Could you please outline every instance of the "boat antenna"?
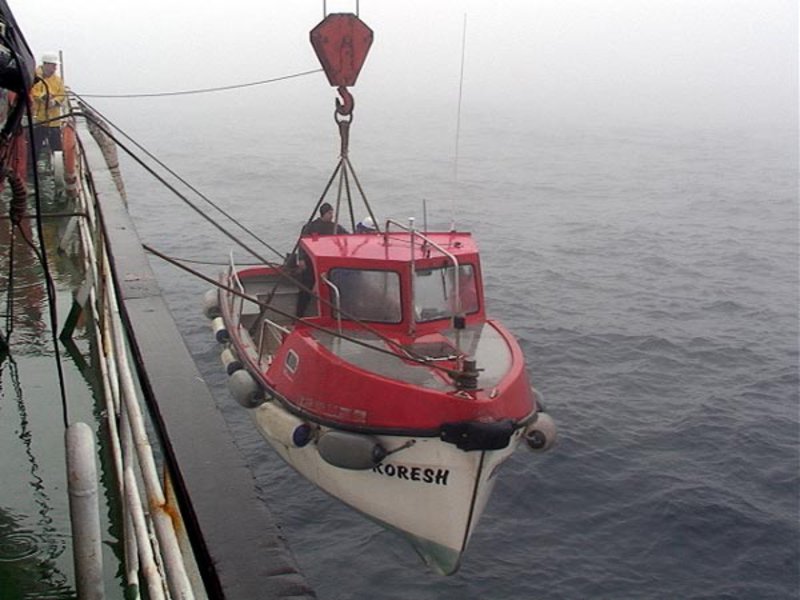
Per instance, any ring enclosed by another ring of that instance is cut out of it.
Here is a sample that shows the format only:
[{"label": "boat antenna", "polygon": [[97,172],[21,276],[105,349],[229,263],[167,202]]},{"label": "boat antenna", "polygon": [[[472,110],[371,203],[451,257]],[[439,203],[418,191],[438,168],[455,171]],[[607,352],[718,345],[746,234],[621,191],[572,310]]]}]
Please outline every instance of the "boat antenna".
[{"label": "boat antenna", "polygon": [[[454,180],[457,188],[460,136],[461,114],[462,104],[463,88],[465,55],[466,37],[467,21],[467,13],[464,13],[462,35],[462,47],[460,71],[459,88],[457,111],[454,168]],[[450,230],[455,232],[455,192],[451,196],[451,225]]]}]

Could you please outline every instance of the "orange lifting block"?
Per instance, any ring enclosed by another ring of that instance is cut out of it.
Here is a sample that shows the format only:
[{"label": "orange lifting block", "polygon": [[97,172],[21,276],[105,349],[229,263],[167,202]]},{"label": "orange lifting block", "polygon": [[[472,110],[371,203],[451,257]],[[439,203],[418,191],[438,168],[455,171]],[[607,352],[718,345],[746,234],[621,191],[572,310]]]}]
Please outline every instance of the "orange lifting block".
[{"label": "orange lifting block", "polygon": [[373,31],[355,15],[348,13],[336,13],[326,16],[310,33],[311,43],[320,62],[331,86],[337,87],[354,85],[365,60],[373,39]]}]

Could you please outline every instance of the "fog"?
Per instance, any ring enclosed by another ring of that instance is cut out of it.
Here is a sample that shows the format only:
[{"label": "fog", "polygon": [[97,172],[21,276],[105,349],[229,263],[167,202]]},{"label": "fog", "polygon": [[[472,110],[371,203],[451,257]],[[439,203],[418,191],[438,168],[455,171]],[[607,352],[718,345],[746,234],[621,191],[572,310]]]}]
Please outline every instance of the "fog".
[{"label": "fog", "polygon": [[[360,17],[375,31],[375,42],[354,91],[359,102],[377,103],[411,115],[435,109],[457,111],[462,53],[462,33],[466,14],[466,44],[462,99],[464,118],[483,113],[579,126],[602,124],[797,128],[798,94],[798,4],[796,0],[509,0],[501,3],[471,0],[361,0]],[[308,32],[323,16],[322,1],[261,2],[238,0],[215,3],[183,0],[10,0],[10,4],[35,54],[62,49],[67,83],[79,94],[144,93],[222,86],[267,79],[319,68],[308,40]],[[321,73],[279,84],[259,99],[267,110],[279,111],[322,95],[334,96]],[[328,12],[353,11],[356,2],[327,2]],[[252,92],[226,92],[235,100]]]}]

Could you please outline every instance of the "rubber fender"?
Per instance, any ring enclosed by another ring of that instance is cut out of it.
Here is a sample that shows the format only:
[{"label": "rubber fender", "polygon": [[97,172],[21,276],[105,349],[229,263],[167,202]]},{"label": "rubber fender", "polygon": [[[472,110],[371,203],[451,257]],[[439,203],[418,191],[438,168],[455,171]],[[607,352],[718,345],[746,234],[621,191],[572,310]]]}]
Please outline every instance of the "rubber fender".
[{"label": "rubber fender", "polygon": [[320,455],[327,463],[340,468],[354,470],[362,470],[371,469],[382,461],[388,453],[374,436],[338,431],[328,431],[321,436],[317,442],[317,448]]},{"label": "rubber fender", "polygon": [[251,409],[259,406],[264,403],[265,399],[263,390],[250,373],[243,369],[234,372],[228,379],[228,387],[231,394],[238,403],[245,408]]},{"label": "rubber fender", "polygon": [[440,440],[456,445],[460,449],[465,451],[488,450],[499,450],[507,447],[515,430],[514,423],[511,419],[505,419],[501,421],[486,423],[471,421],[466,421],[442,424],[440,431]]},{"label": "rubber fender", "polygon": [[258,407],[255,413],[255,419],[261,429],[268,438],[286,447],[302,448],[310,442],[313,436],[313,428],[308,423],[286,410],[275,401],[265,403]]},{"label": "rubber fender", "polygon": [[229,341],[230,337],[223,320],[220,316],[212,320],[212,329],[214,333],[216,341],[219,343],[225,343]]},{"label": "rubber fender", "polygon": [[557,430],[554,420],[546,413],[540,411],[537,415],[536,420],[529,424],[525,432],[525,439],[530,449],[537,452],[543,452],[548,450],[557,442]]},{"label": "rubber fender", "polygon": [[226,369],[226,374],[231,375],[235,372],[243,368],[243,364],[239,360],[232,348],[226,348],[221,354],[221,360]]},{"label": "rubber fender", "polygon": [[203,303],[203,314],[210,319],[214,319],[221,316],[221,312],[219,302],[219,295],[217,289],[212,289],[205,292]]}]

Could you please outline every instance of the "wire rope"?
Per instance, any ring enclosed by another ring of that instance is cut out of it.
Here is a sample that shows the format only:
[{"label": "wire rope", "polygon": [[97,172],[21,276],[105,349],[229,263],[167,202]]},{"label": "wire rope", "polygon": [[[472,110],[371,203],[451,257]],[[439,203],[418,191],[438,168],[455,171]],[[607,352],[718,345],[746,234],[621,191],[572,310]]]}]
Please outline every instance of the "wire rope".
[{"label": "wire rope", "polygon": [[408,349],[383,335],[378,332],[374,332],[386,343],[402,351],[405,355],[399,355],[395,352],[386,348],[382,348],[365,341],[322,326],[277,308],[223,284],[191,268],[181,264],[148,245],[144,244],[142,246],[146,251],[187,272],[215,286],[236,296],[254,303],[263,310],[271,311],[294,322],[301,322],[311,328],[316,330],[361,346],[396,358],[410,361],[442,372],[450,376],[459,375],[459,371],[436,365],[425,358],[409,353]]},{"label": "wire rope", "polygon": [[71,91],[67,93],[77,97],[90,98],[118,99],[123,98],[146,98],[194,95],[219,92],[258,86],[310,75],[317,73],[322,72],[322,69],[315,69],[269,79],[239,84],[206,88],[178,91],[147,93],[109,94],[78,94]]},{"label": "wire rope", "polygon": [[[76,94],[76,97],[87,107],[104,121],[128,140],[166,171],[220,213],[241,229],[255,240],[263,245],[278,256],[284,258],[281,253],[252,231],[195,187],[148,150],[105,116],[93,106]],[[113,136],[109,136],[117,143]]]},{"label": "wire rope", "polygon": [[[166,180],[140,158],[110,132],[103,122],[93,115],[85,112],[81,113],[72,112],[60,118],[66,118],[74,116],[81,116],[91,121],[136,162],[212,226],[263,264],[275,270],[278,274],[328,307],[335,308],[331,302],[321,297],[310,288],[288,273],[282,266],[265,258],[201,210],[198,206]],[[407,357],[412,357],[424,361],[424,357],[419,356],[389,337],[343,310],[337,309],[344,316],[378,337],[389,345],[396,348]]]}]

